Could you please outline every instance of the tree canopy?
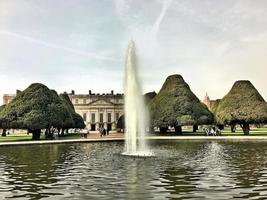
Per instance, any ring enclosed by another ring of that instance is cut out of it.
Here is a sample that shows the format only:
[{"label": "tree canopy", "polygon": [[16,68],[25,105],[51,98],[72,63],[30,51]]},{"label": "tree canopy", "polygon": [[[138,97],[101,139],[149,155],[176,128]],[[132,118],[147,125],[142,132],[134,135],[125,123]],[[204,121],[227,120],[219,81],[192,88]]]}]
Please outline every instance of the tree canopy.
[{"label": "tree canopy", "polygon": [[263,123],[267,122],[267,105],[264,99],[250,81],[245,80],[241,80],[234,83],[233,87],[229,92],[220,102],[218,106],[215,111],[216,119],[218,123],[225,124],[238,124],[242,127],[244,134],[249,134],[249,124],[256,124]]},{"label": "tree canopy", "polygon": [[[152,91],[154,92],[150,92],[146,93],[143,95],[144,99],[146,105],[148,105],[151,100],[156,96],[156,92]],[[124,114],[120,116],[117,122],[117,128],[122,129],[126,128],[125,127],[125,118]]]},{"label": "tree canopy", "polygon": [[200,101],[196,96],[190,89],[189,85],[185,82],[181,75],[172,75],[167,78],[160,91],[150,102],[151,121],[153,126],[162,127],[174,126],[175,127],[186,125],[195,125],[208,124],[213,122],[213,116],[206,106],[200,102]]},{"label": "tree canopy", "polygon": [[39,83],[34,83],[22,92],[18,93],[16,97],[1,111],[0,116],[0,121],[2,121],[2,128],[9,128],[28,129],[33,135],[33,139],[39,139],[41,129],[53,127],[62,128],[65,122],[73,120],[70,113],[69,114],[68,108],[64,105],[62,101],[59,97],[56,92],[51,90],[44,85]]},{"label": "tree canopy", "polygon": [[[7,105],[1,105],[0,108],[0,114],[1,112],[5,107]],[[3,119],[0,118],[0,128],[2,128],[2,125]]]},{"label": "tree canopy", "polygon": [[75,128],[81,128],[81,129],[85,128],[84,120],[83,119],[80,115],[76,113],[73,105],[67,93],[62,93],[64,94],[60,94],[59,96],[68,110],[71,115],[72,119],[72,123],[71,121],[68,122],[67,120],[63,127],[64,129]]},{"label": "tree canopy", "polygon": [[149,104],[149,103],[157,94],[154,90],[153,92],[149,92],[144,94],[144,98],[145,104]]}]

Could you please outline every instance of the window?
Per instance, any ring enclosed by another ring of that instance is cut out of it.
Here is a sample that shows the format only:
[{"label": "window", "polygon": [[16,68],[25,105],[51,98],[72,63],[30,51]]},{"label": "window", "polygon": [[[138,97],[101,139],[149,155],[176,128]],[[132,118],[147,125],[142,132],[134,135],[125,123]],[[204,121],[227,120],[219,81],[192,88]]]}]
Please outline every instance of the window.
[{"label": "window", "polygon": [[78,104],[79,103],[78,99],[75,99],[75,104]]},{"label": "window", "polygon": [[86,104],[86,99],[83,99],[83,104]]},{"label": "window", "polygon": [[116,121],[120,120],[119,119],[119,113],[116,113]]},{"label": "window", "polygon": [[85,112],[83,115],[83,120],[86,121],[87,121],[87,117]]},{"label": "window", "polygon": [[95,123],[95,113],[92,113],[91,116],[91,122],[94,123]]},{"label": "window", "polygon": [[111,121],[112,116],[111,118],[111,113],[109,113],[107,114],[108,122],[109,123],[111,123],[112,119]]},{"label": "window", "polygon": [[103,113],[100,113],[99,118],[100,116],[100,123],[103,123]]}]

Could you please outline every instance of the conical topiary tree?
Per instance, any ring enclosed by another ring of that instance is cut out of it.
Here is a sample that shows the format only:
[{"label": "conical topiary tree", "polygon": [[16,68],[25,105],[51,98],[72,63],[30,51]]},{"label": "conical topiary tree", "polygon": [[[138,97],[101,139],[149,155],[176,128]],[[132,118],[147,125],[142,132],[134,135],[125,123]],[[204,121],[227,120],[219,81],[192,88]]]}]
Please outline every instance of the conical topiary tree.
[{"label": "conical topiary tree", "polygon": [[184,80],[181,75],[172,75],[167,78],[160,91],[155,97],[151,100],[149,108],[150,108],[152,125],[160,128],[164,133],[169,126],[174,126],[177,133],[181,133],[182,129],[180,128],[185,125],[191,125],[195,126],[203,124],[208,124],[213,122],[213,116],[206,106],[200,102],[200,101],[196,96],[190,89],[188,85]]},{"label": "conical topiary tree", "polygon": [[26,89],[18,94],[12,101],[12,102],[5,107],[0,114],[0,120],[2,123],[2,128],[29,129],[28,130],[32,135],[32,139],[40,139],[41,129],[46,129],[51,127],[62,128],[64,123],[67,119],[71,119],[71,116],[68,110],[59,97],[56,92],[51,90],[44,85],[39,83],[36,83],[31,85]]},{"label": "conical topiary tree", "polygon": [[211,113],[212,112],[214,116],[214,122],[220,129],[220,130],[224,129],[224,125],[219,123],[217,119],[216,118],[216,114],[219,104],[221,100],[222,99],[216,99],[215,102],[212,103],[210,109]]},{"label": "conical topiary tree", "polygon": [[154,90],[153,92],[149,92],[144,94],[145,105],[146,104],[148,104],[157,94]]},{"label": "conical topiary tree", "polygon": [[[6,130],[4,127],[2,130],[2,132],[1,136],[5,137],[6,135]],[[3,105],[1,106],[0,107],[0,114],[1,112],[5,107],[7,105]],[[3,126],[2,125],[2,121],[4,120],[0,119],[0,128],[2,128]]]},{"label": "conical topiary tree", "polygon": [[66,121],[63,126],[61,134],[62,133],[63,135],[65,130],[66,130],[68,134],[68,129],[73,128],[77,128],[81,129],[85,128],[85,126],[83,118],[77,113],[76,113],[73,105],[67,93],[62,93],[64,94],[60,94],[59,96],[68,110],[71,115],[73,121]]},{"label": "conical topiary tree", "polygon": [[[152,92],[145,93],[144,96],[143,94],[145,103],[147,106],[151,100],[156,96],[156,92],[154,91]],[[125,129],[125,119],[124,114],[120,116],[117,122],[117,128],[121,129]]]},{"label": "conical topiary tree", "polygon": [[232,88],[228,94],[221,100],[215,113],[218,123],[231,125],[236,124],[240,125],[245,135],[249,135],[250,124],[258,124],[267,122],[267,106],[265,101],[250,81],[245,80],[241,80],[234,83]]}]

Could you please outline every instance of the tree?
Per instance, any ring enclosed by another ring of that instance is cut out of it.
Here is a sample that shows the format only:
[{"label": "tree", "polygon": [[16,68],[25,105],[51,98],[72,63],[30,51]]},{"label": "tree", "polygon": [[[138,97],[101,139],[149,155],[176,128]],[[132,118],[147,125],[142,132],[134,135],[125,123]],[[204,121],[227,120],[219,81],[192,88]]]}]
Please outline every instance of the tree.
[{"label": "tree", "polygon": [[196,96],[190,89],[188,85],[184,80],[181,75],[172,75],[167,78],[160,91],[151,101],[149,106],[151,114],[152,126],[160,127],[161,131],[166,131],[169,125],[175,127],[176,133],[182,133],[182,126],[187,125],[195,125],[208,124],[213,122],[213,116],[206,106],[200,102],[200,101]]},{"label": "tree", "polygon": [[41,129],[47,129],[51,127],[62,128],[66,120],[71,118],[70,114],[68,110],[59,97],[56,92],[51,90],[44,85],[39,83],[34,83],[27,88],[23,91],[17,94],[13,101],[6,106],[5,107],[0,114],[0,121],[2,121],[2,128],[9,128],[28,129],[29,132],[32,133],[32,139],[40,139]]},{"label": "tree", "polygon": [[[149,92],[145,94],[144,93],[144,97],[145,105],[148,106],[151,101],[157,94],[154,90],[153,92]],[[154,133],[154,127],[149,123],[149,129],[149,133]],[[150,115],[150,111],[148,115],[149,117],[149,122],[150,122],[151,117]],[[149,108],[148,109],[149,111]]]},{"label": "tree", "polygon": [[78,128],[82,129],[85,128],[84,120],[83,119],[80,115],[76,113],[73,105],[67,93],[62,93],[64,94],[60,94],[59,96],[71,115],[71,119],[73,120],[66,120],[63,125],[61,134],[62,133],[63,135],[65,130],[66,130],[68,134],[68,129],[73,128]]},{"label": "tree", "polygon": [[224,129],[224,125],[219,123],[217,119],[216,120],[216,115],[219,104],[221,100],[222,99],[216,99],[214,103],[211,104],[211,108],[210,109],[214,116],[214,121],[216,125],[220,128],[220,130]]},{"label": "tree", "polygon": [[[146,93],[143,95],[144,99],[146,105],[148,105],[151,100],[156,96],[156,92],[152,91],[154,92],[150,92]],[[125,129],[125,118],[124,114],[120,116],[117,122],[117,128],[121,129]]]},{"label": "tree", "polygon": [[239,124],[241,127],[245,135],[249,135],[250,124],[256,124],[263,123],[267,122],[267,106],[265,101],[250,81],[245,80],[241,80],[234,83],[233,87],[229,92],[220,102],[217,109],[216,113],[216,119],[218,123],[231,125],[234,124]]},{"label": "tree", "polygon": [[146,105],[150,104],[149,103],[157,94],[154,90],[153,92],[149,92],[144,94],[144,100]]},{"label": "tree", "polygon": [[125,128],[125,118],[124,114],[120,116],[117,122],[117,128],[121,129],[122,130],[126,129]]},{"label": "tree", "polygon": [[[5,137],[6,135],[6,130],[4,127],[2,130],[2,135],[1,136]],[[3,106],[0,106],[0,114],[3,109],[4,109],[5,105],[1,105]],[[4,121],[0,119],[0,127],[2,127],[2,121]]]}]

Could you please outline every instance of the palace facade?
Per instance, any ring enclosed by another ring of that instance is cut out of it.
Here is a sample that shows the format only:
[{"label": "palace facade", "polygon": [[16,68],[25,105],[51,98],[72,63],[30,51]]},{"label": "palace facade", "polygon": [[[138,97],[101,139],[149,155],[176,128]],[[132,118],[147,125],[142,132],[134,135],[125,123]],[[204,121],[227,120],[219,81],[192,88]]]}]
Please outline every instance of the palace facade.
[{"label": "palace facade", "polygon": [[94,131],[101,127],[103,127],[109,130],[115,130],[117,126],[117,122],[120,116],[123,115],[124,109],[124,95],[119,93],[115,94],[112,90],[111,93],[96,94],[91,92],[91,89],[88,94],[77,94],[73,91],[68,95],[73,104],[76,112],[82,116],[86,125],[89,130]]}]

